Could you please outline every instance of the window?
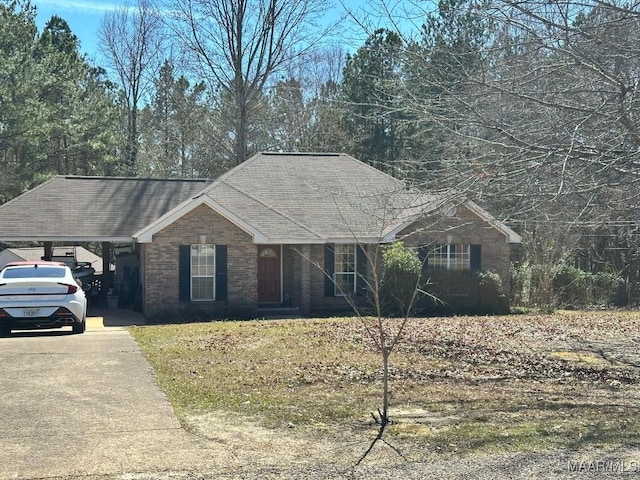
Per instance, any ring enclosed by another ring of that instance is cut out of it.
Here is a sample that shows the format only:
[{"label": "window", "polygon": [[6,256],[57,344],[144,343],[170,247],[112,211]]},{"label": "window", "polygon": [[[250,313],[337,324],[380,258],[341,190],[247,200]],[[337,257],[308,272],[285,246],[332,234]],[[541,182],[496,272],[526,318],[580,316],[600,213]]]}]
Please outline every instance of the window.
[{"label": "window", "polygon": [[335,249],[334,281],[335,287],[334,295],[338,296],[343,296],[351,294],[356,291],[356,245],[352,244],[336,244]]},{"label": "window", "polygon": [[261,248],[259,253],[259,257],[262,258],[276,258],[278,257],[278,253],[272,248],[267,247],[265,248]]},{"label": "window", "polygon": [[427,263],[428,269],[441,270],[467,270],[471,268],[471,249],[469,244],[445,244],[443,245],[435,245],[428,247]]},{"label": "window", "polygon": [[210,301],[215,299],[215,245],[205,244],[191,245],[191,300],[196,301]]},{"label": "window", "polygon": [[14,267],[7,267],[3,274],[3,278],[48,278],[64,278],[66,274],[65,269],[67,267],[52,266],[54,267],[44,266],[18,266]]},{"label": "window", "polygon": [[324,297],[349,296],[353,295],[362,296],[366,294],[368,283],[367,279],[368,261],[365,246],[354,244],[326,244],[324,247]]}]

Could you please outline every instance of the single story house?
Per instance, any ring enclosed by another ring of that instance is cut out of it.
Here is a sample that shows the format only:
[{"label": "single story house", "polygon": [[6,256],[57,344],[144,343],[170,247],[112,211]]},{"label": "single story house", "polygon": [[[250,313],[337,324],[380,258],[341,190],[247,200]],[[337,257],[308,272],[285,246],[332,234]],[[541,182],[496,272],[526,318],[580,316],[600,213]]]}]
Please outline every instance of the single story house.
[{"label": "single story house", "polygon": [[103,241],[103,256],[108,263],[111,244],[128,246],[136,256],[138,303],[147,317],[184,309],[196,309],[220,317],[259,316],[268,308],[290,309],[304,316],[346,307],[345,296],[358,294],[365,285],[370,267],[367,256],[374,246],[403,239],[406,245],[429,248],[428,268],[453,269],[483,269],[496,271],[508,288],[510,245],[521,241],[519,235],[471,201],[422,193],[346,154],[308,153],[260,153],[213,181],[205,180],[58,176],[0,206],[0,241],[41,241],[46,249],[59,242]]}]

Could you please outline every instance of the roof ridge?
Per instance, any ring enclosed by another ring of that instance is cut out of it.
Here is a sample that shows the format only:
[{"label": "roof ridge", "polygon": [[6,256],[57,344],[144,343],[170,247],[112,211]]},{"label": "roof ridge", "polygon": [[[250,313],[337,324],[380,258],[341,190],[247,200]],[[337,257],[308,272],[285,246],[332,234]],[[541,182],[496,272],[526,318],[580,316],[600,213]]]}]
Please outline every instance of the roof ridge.
[{"label": "roof ridge", "polygon": [[191,183],[202,182],[212,183],[212,179],[202,178],[174,178],[152,177],[138,177],[116,176],[101,176],[79,175],[63,175],[58,177],[70,180],[79,180],[83,179],[88,180],[119,180],[142,181],[153,181],[176,182],[187,182]]},{"label": "roof ridge", "polygon": [[259,152],[215,179],[207,190],[212,189],[215,184],[223,182],[239,173],[249,165],[255,162],[262,156],[278,156],[278,155],[294,157],[298,156],[301,157],[319,156],[332,157],[342,157],[357,165],[365,167],[374,172],[379,176],[389,178],[405,190],[407,187],[407,183],[389,174],[384,172],[365,162],[359,160],[347,153],[315,152]]},{"label": "roof ridge", "polygon": [[274,156],[278,155],[285,156],[317,156],[338,157],[346,154],[338,152],[289,152],[291,151],[286,152],[265,151],[258,153],[261,155],[265,155]]}]

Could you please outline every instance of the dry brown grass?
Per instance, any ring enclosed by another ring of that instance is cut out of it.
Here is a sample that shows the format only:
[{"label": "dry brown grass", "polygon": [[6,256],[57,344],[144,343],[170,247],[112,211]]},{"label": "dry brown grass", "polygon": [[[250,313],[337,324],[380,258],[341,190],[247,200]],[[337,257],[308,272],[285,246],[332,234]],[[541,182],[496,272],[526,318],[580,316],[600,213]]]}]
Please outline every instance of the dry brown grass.
[{"label": "dry brown grass", "polygon": [[[640,445],[640,428],[635,421],[640,405],[640,314],[616,312],[563,313],[543,316],[466,317],[413,319],[401,346],[391,357],[391,419],[396,421],[388,430],[389,439],[432,451],[473,452],[520,451],[558,448],[607,447]],[[380,404],[380,359],[357,319],[335,319],[223,322],[137,327],[131,330],[156,372],[178,415],[184,417],[222,411],[258,422],[266,428],[294,427],[321,435],[333,435],[341,431],[362,431],[371,427],[371,414]]]}]

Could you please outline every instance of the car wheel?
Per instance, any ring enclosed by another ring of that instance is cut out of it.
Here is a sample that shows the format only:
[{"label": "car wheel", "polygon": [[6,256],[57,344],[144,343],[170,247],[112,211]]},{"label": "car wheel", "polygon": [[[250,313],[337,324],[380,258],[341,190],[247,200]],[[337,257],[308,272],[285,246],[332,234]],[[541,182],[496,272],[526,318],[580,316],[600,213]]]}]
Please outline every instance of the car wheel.
[{"label": "car wheel", "polygon": [[75,334],[81,334],[85,332],[86,326],[86,315],[82,320],[81,322],[75,322],[72,326],[72,332]]}]

